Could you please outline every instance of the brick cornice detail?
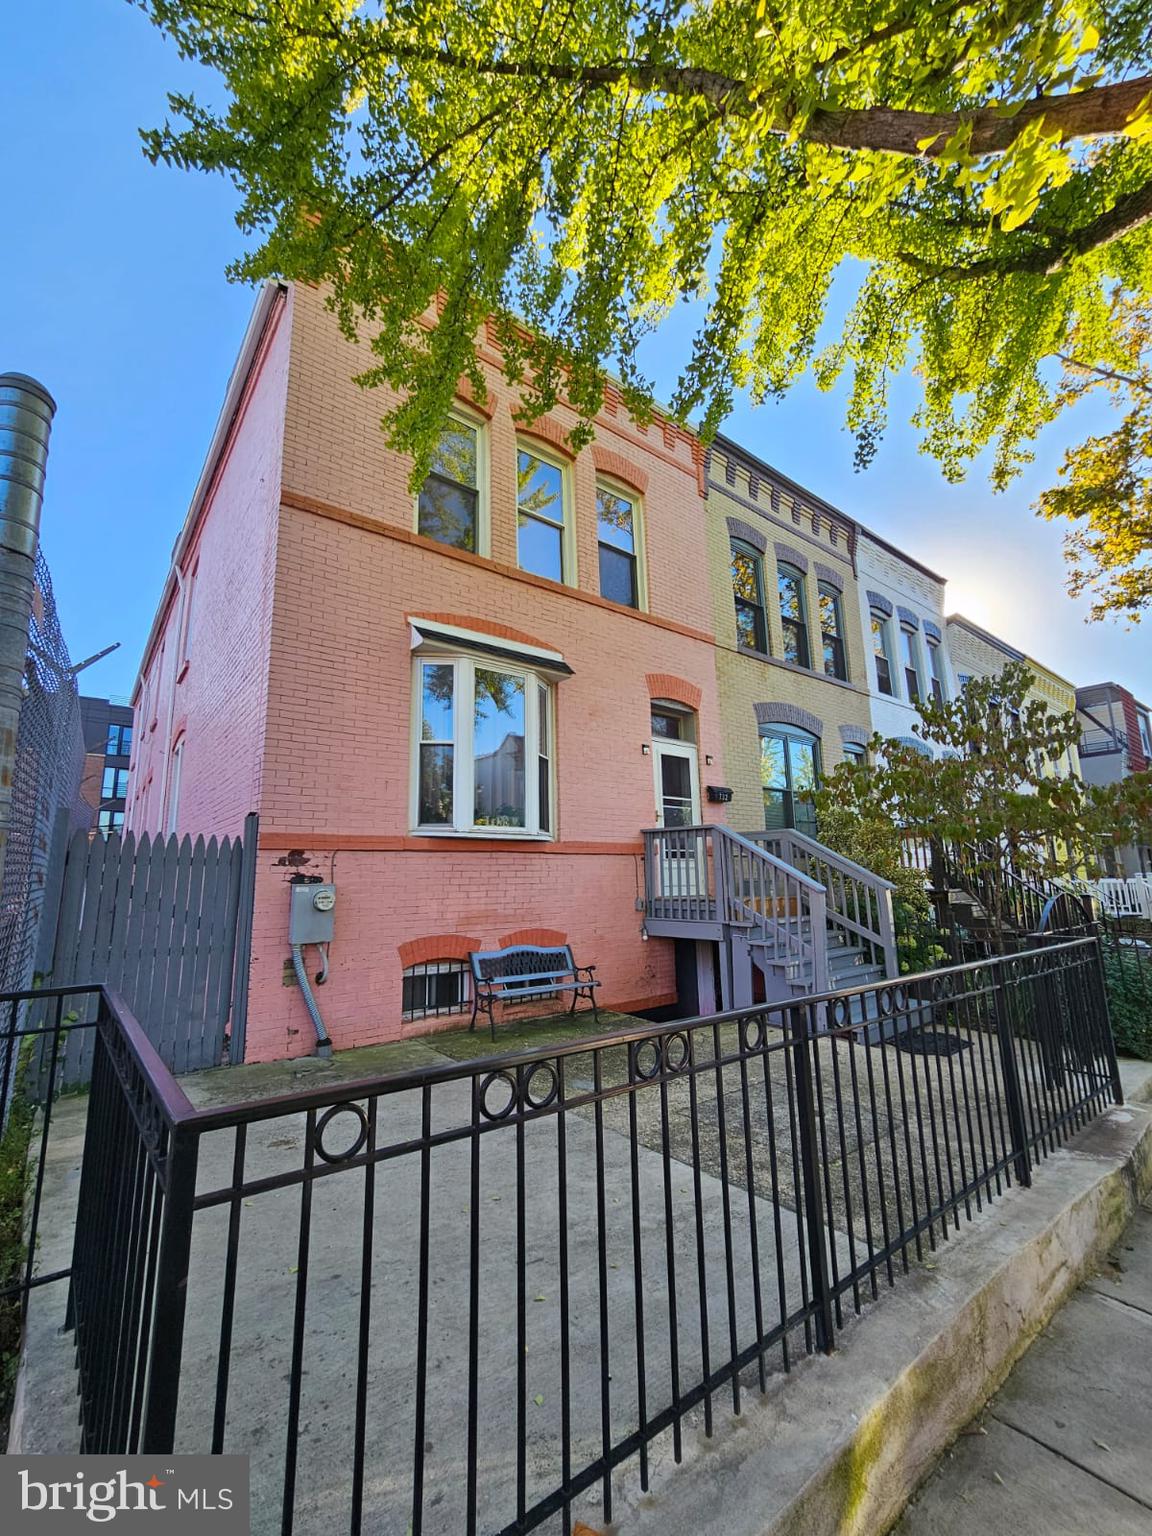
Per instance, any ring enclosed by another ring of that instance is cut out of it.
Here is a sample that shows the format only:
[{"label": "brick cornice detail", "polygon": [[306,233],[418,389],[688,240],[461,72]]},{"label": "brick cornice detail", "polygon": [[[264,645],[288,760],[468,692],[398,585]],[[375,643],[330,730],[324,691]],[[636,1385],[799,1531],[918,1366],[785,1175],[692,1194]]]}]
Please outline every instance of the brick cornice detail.
[{"label": "brick cornice detail", "polygon": [[645,675],[650,697],[666,699],[683,705],[695,711],[699,710],[702,698],[702,691],[700,687],[682,678],[669,674],[651,673]]},{"label": "brick cornice detail", "polygon": [[632,463],[628,458],[598,444],[593,444],[591,448],[592,459],[597,472],[611,477],[634,489],[640,495],[645,495],[648,489],[649,477],[646,471]]},{"label": "brick cornice detail", "polygon": [[479,938],[453,933],[427,936],[403,942],[396,947],[403,968],[430,961],[443,960],[465,960],[471,952],[479,950],[483,947]]},{"label": "brick cornice detail", "polygon": [[504,948],[519,944],[547,947],[560,947],[568,944],[567,934],[563,931],[541,927],[519,929],[502,935],[499,940],[499,947]]},{"label": "brick cornice detail", "polygon": [[529,645],[546,650],[556,650],[555,645],[506,625],[474,616],[435,612],[437,613],[412,613],[404,615],[407,620],[418,624],[422,621],[432,624],[438,623],[489,635],[516,643]]}]

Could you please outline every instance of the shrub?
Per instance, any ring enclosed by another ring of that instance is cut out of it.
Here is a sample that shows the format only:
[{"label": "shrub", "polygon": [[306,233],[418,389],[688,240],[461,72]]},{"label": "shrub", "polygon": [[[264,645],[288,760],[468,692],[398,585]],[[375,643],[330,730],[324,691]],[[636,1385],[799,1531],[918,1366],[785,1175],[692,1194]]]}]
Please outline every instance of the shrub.
[{"label": "shrub", "polygon": [[1104,973],[1112,1028],[1118,1051],[1152,1060],[1152,949],[1140,950],[1133,946],[1121,946],[1104,952]]}]

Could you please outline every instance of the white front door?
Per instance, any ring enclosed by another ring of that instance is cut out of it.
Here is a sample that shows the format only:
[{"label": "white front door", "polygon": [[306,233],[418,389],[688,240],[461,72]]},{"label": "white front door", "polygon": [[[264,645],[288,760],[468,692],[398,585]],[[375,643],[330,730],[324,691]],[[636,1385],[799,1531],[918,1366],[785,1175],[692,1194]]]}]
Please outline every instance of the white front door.
[{"label": "white front door", "polygon": [[653,746],[657,825],[669,834],[660,839],[661,851],[659,864],[660,894],[666,897],[688,897],[701,895],[706,888],[706,852],[702,835],[676,829],[699,826],[701,818],[696,746],[692,743],[655,740]]},{"label": "white front door", "polygon": [[666,828],[700,825],[700,808],[697,751],[693,743],[655,740],[653,746],[657,825]]}]

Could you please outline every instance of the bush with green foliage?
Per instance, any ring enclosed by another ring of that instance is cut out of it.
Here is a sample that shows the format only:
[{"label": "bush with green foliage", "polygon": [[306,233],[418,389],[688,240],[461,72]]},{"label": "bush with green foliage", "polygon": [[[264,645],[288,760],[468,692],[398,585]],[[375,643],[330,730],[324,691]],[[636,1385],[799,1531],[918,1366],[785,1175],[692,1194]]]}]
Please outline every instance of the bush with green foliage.
[{"label": "bush with green foliage", "polygon": [[1152,1061],[1152,952],[1124,946],[1104,952],[1104,972],[1112,1030],[1119,1051]]},{"label": "bush with green foliage", "polygon": [[901,859],[901,834],[884,807],[855,792],[865,787],[858,769],[847,767],[833,776],[832,786],[816,795],[820,839],[830,848],[893,883],[893,911],[901,973],[911,973],[940,966],[946,955],[921,873],[905,867]]}]

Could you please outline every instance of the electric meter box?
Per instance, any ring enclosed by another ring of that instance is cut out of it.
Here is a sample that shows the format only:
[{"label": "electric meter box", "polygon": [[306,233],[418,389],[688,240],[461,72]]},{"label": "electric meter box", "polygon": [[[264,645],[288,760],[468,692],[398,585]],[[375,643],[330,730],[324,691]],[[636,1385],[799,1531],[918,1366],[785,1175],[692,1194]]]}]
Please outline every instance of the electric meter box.
[{"label": "electric meter box", "polygon": [[336,897],[335,885],[327,883],[301,882],[292,885],[289,927],[289,941],[291,945],[323,944],[333,940]]}]

